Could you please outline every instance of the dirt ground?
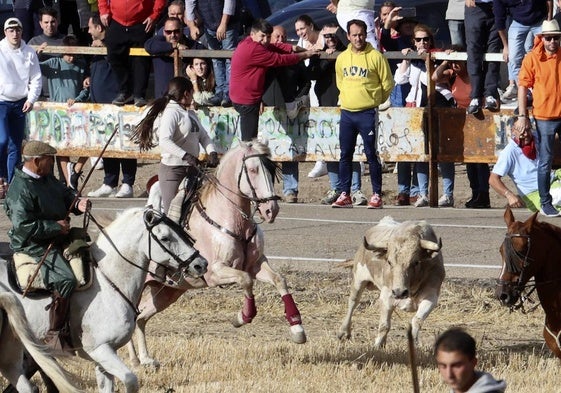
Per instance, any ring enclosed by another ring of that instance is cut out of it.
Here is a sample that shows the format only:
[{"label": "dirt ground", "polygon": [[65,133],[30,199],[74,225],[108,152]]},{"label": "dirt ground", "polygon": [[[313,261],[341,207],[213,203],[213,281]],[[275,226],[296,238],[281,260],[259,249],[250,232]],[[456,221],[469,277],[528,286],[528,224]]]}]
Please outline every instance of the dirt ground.
[{"label": "dirt ground", "polygon": [[[308,172],[313,168],[314,162],[305,162],[299,164],[299,188],[298,203],[320,203],[321,200],[329,190],[329,181],[327,176],[313,179],[307,176]],[[455,188],[454,193],[456,208],[465,208],[464,203],[471,198],[471,192],[464,164],[456,164]],[[134,186],[134,197],[146,197],[146,186],[148,179],[157,173],[158,164],[153,161],[147,161],[139,160],[138,169],[136,179]],[[385,204],[393,204],[397,193],[397,176],[394,172],[395,163],[388,163],[383,177],[383,199]],[[84,191],[84,196],[88,192],[98,188],[103,182],[103,170],[94,170],[92,175]],[[490,194],[492,207],[503,207],[506,203],[505,199],[491,190]],[[370,181],[367,170],[362,179],[362,190],[368,198],[371,192]],[[277,184],[277,194],[282,196],[282,189],[281,184]],[[88,163],[83,174],[85,175],[90,168]],[[506,178],[505,182],[513,189],[512,184]],[[439,196],[442,191],[441,184],[439,184]]]}]

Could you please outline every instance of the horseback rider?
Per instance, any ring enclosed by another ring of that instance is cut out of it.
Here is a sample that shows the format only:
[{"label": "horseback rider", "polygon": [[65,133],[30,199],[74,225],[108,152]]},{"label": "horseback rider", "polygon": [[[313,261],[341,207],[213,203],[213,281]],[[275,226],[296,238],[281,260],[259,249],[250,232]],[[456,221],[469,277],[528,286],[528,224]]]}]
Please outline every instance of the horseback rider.
[{"label": "horseback rider", "polygon": [[[67,321],[70,296],[77,285],[76,279],[67,260],[63,257],[63,247],[68,244],[71,230],[67,211],[77,214],[85,212],[90,202],[87,198],[76,198],[75,191],[58,181],[52,174],[55,156],[57,152],[55,148],[45,143],[33,140],[26,143],[22,149],[23,167],[16,169],[14,178],[9,187],[4,206],[12,225],[8,233],[14,254],[24,254],[39,262],[49,250],[40,269],[44,286],[51,291],[53,300],[49,310],[50,327],[44,342],[53,349],[62,349],[61,332]],[[48,250],[51,243],[52,247]]]}]

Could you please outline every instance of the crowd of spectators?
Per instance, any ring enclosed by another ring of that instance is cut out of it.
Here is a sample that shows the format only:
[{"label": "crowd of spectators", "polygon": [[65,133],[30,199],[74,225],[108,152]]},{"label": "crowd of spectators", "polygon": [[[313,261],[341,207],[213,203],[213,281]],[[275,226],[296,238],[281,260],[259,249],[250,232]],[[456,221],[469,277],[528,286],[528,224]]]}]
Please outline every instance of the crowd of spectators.
[{"label": "crowd of spectators", "polygon": [[[444,105],[465,108],[467,115],[480,115],[481,109],[498,110],[501,104],[515,100],[518,94],[517,79],[524,54],[530,50],[535,36],[540,34],[542,22],[553,18],[554,0],[524,2],[515,5],[505,0],[449,0],[446,14],[452,47],[436,49],[431,26],[422,25],[422,15],[404,17],[400,13],[402,7],[391,1],[382,2],[378,16],[372,0],[355,1],[332,0],[326,8],[335,14],[339,24],[318,25],[307,15],[300,15],[294,22],[299,41],[296,45],[284,44],[286,33],[262,20],[257,21],[248,38],[240,37],[240,7],[234,0],[188,1],[174,0],[167,4],[161,0],[149,4],[136,0],[124,8],[120,2],[69,0],[61,7],[35,8],[15,1],[16,22],[24,41],[34,45],[43,77],[41,99],[56,102],[93,102],[145,106],[151,99],[166,96],[169,81],[174,77],[173,50],[221,49],[234,51],[232,58],[183,58],[182,74],[193,84],[193,106],[233,106],[239,114],[243,141],[255,137],[258,119],[263,103],[284,109],[289,119],[297,118],[303,106],[339,106],[344,92],[339,90],[335,75],[335,62],[314,57],[319,52],[343,52],[349,43],[348,21],[361,20],[366,26],[365,39],[374,50],[424,53],[453,48],[457,51],[468,51],[468,62],[437,62],[434,76],[427,75],[424,61],[390,60],[389,66],[395,80],[395,86],[386,100],[375,107],[376,111],[390,107],[425,106],[427,85],[432,78]],[[350,167],[352,176],[345,174],[344,187],[340,181],[340,164],[335,162],[318,162],[309,177],[329,174],[329,191],[321,203],[334,204],[344,191],[355,205],[366,204],[367,200],[361,190],[362,167],[355,163]],[[396,205],[428,206],[428,164],[399,162]],[[131,196],[136,170],[136,160],[105,159],[105,182],[89,196]],[[467,170],[473,194],[465,207],[490,208],[489,181],[490,168],[488,164],[468,164]],[[86,59],[68,54],[56,55],[43,53],[48,45],[87,45],[107,47],[107,56],[93,56]],[[3,167],[0,171],[0,196],[13,171],[14,140],[0,134]],[[298,191],[298,163],[283,164],[285,201],[296,202]],[[453,207],[454,163],[440,163],[444,189],[438,206]],[[75,164],[60,156],[61,180],[76,188],[86,159],[81,157]],[[499,63],[483,61],[483,53],[502,52],[509,69],[508,83],[499,79]],[[128,56],[130,47],[144,47],[152,57]],[[155,73],[153,94],[148,84],[150,69]],[[119,167],[123,168],[123,183],[118,191]],[[526,89],[530,106],[532,102],[531,89]]]}]

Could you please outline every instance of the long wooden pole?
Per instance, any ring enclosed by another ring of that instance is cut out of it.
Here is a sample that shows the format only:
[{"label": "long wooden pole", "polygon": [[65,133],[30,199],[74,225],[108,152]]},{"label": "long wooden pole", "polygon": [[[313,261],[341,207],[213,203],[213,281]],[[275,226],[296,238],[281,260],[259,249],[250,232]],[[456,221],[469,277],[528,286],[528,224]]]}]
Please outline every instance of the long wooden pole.
[{"label": "long wooden pole", "polygon": [[[79,190],[76,194],[69,208],[68,209],[64,218],[66,221],[69,217],[71,212],[75,205],[78,201],[81,195],[95,168],[103,156],[103,155],[110,143],[113,138],[116,134],[119,128],[117,124],[113,131],[93,165],[91,167]],[[38,274],[41,267],[44,263],[48,254],[51,250],[55,242],[50,242],[42,257],[29,280],[24,291],[23,292],[22,296],[25,297],[29,291],[31,286]]]},{"label": "long wooden pole", "polygon": [[420,389],[417,370],[416,355],[415,345],[412,334],[412,327],[410,323],[407,331],[407,335],[409,351],[410,368],[412,373],[413,389],[413,393],[420,393]]}]

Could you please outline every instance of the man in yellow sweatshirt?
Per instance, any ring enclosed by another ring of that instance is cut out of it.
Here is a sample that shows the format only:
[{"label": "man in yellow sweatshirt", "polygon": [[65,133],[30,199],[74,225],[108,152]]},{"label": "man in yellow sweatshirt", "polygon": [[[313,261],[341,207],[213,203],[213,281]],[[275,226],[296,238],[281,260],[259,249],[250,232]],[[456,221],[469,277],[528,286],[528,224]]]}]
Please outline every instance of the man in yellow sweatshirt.
[{"label": "man in yellow sweatshirt", "polygon": [[350,42],[348,48],[339,55],[336,61],[336,81],[340,94],[341,111],[339,135],[339,141],[341,150],[339,167],[340,185],[340,196],[331,206],[335,208],[353,208],[350,192],[353,157],[358,134],[362,137],[364,143],[363,148],[369,165],[373,194],[369,200],[367,207],[373,209],[382,208],[383,204],[381,199],[382,185],[382,171],[380,162],[377,157],[376,144],[377,107],[387,100],[394,85],[393,75],[387,60],[381,53],[373,48],[366,40],[367,25],[361,20],[353,19],[347,23],[347,36]]}]

